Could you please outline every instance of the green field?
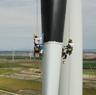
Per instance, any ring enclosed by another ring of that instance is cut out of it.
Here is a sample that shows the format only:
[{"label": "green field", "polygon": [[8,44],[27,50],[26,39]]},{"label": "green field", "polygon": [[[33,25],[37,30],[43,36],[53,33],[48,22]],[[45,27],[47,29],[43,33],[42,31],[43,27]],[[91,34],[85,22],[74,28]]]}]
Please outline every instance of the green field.
[{"label": "green field", "polygon": [[[92,59],[94,60],[84,60],[83,63],[83,69],[84,67],[83,74],[85,75],[89,75],[89,77],[92,76],[96,76],[96,59]],[[84,83],[83,88],[84,86],[83,91],[83,95],[96,95],[96,81],[88,80],[90,81],[84,81]]]},{"label": "green field", "polygon": [[17,91],[21,90],[19,89],[23,90],[26,89],[30,90],[39,91],[41,90],[41,82],[36,81],[34,80],[35,81],[29,80],[25,80],[15,79],[2,77],[0,79],[0,89],[8,91],[17,93]]},{"label": "green field", "polygon": [[84,88],[84,90],[83,95],[96,95],[96,89],[92,88]]},{"label": "green field", "polygon": [[[41,95],[41,90],[42,86],[41,84],[41,80],[36,78],[37,79],[31,79],[31,77],[34,78],[30,75],[33,75],[31,74],[34,70],[35,71],[34,74],[34,76],[36,76],[35,74],[38,74],[39,76],[40,71],[37,70],[40,70],[41,66],[41,60],[39,59],[32,59],[30,60],[26,58],[21,58],[21,59],[17,57],[13,62],[10,57],[8,58],[9,57],[5,58],[7,57],[3,58],[5,57],[1,58],[0,56],[0,93],[2,93],[2,95],[4,94],[5,95],[11,95],[11,94],[6,92],[2,92],[2,90],[5,91],[11,92],[16,94],[23,95]],[[27,78],[28,77],[30,78]]]},{"label": "green field", "polygon": [[[1,92],[3,91],[1,90],[11,92],[16,94],[16,93],[20,95],[41,95],[41,92],[42,86],[40,74],[41,74],[41,63],[42,63],[41,59],[36,59],[32,58],[31,60],[27,58],[24,57],[22,58],[15,57],[15,60],[13,61],[12,62],[11,57],[4,57],[6,58],[2,57],[2,59],[0,56],[0,95],[3,95],[3,94],[4,93],[4,95],[9,95],[13,95],[15,94],[10,94],[6,92],[5,92]],[[96,95],[96,80],[94,83],[90,81],[84,81],[83,95]],[[92,71],[90,68],[90,64],[92,68],[93,67],[96,66],[96,60],[84,60],[84,71],[83,69],[84,74],[89,75],[94,75],[96,74],[96,70],[94,67]],[[30,75],[34,75],[33,77]],[[93,72],[94,70],[94,74]]]},{"label": "green field", "polygon": [[9,69],[11,68],[7,69],[2,69],[4,68],[0,69],[0,75],[3,75],[15,73],[17,72],[17,70]]},{"label": "green field", "polygon": [[83,67],[85,69],[90,69],[90,67],[94,69],[96,69],[96,60],[84,60]]},{"label": "green field", "polygon": [[94,81],[86,80],[88,81],[84,81],[84,88],[83,95],[96,95],[96,81]]}]

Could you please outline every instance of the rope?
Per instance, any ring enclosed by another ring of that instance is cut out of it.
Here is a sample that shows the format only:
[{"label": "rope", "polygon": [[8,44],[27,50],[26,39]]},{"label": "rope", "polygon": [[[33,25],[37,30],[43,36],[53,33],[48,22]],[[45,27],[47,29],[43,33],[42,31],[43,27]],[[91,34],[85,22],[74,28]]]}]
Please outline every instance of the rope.
[{"label": "rope", "polygon": [[34,0],[36,1],[36,34],[38,31],[38,4],[39,4],[38,0]]},{"label": "rope", "polygon": [[69,26],[68,33],[69,33],[68,37],[70,40],[70,31],[71,33],[70,28],[71,24],[70,23],[71,19],[70,21],[71,17],[71,12],[70,14],[71,10],[70,12],[71,8],[71,0],[68,1],[70,1],[69,6]]},{"label": "rope", "polygon": [[[68,5],[69,11],[69,27],[68,31],[69,35],[68,33],[69,38],[68,36],[69,40],[70,38],[70,30],[71,22],[70,24],[71,18],[71,12],[70,14],[71,10],[71,0],[66,0],[70,2],[67,3],[69,3],[69,7]],[[68,95],[70,95],[70,88],[71,90],[70,85],[71,81],[70,83],[71,75],[71,64],[69,62],[69,81],[68,86],[69,90],[68,91]],[[71,59],[68,60],[71,61]]]}]

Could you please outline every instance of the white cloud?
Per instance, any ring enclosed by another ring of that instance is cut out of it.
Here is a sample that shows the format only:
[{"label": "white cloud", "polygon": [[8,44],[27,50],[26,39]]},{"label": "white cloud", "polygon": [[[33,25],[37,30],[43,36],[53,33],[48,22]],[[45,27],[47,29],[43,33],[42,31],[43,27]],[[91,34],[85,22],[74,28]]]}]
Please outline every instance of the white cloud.
[{"label": "white cloud", "polygon": [[[33,26],[36,25],[36,20],[37,20],[36,16],[37,18],[36,14],[37,16],[36,12],[36,8],[35,5],[36,5],[33,1],[35,0],[6,0],[2,3],[7,6],[9,4],[14,5],[16,3],[17,6],[16,7],[12,6],[10,8],[10,6],[7,8],[3,6],[4,7],[0,7],[0,25],[3,25],[1,26],[5,25],[5,26],[9,25],[14,26],[12,25],[19,26],[24,26],[28,25],[26,26],[31,25]],[[40,18],[40,14],[39,13],[39,18]],[[39,20],[38,22],[40,22],[40,19]],[[8,3],[3,3],[6,2]],[[19,4],[19,8],[18,6]]]},{"label": "white cloud", "polygon": [[[0,50],[3,50],[15,48],[19,49],[23,48],[27,49],[32,48],[33,38],[34,33],[38,31],[38,29],[40,34],[41,30],[41,24],[40,20],[41,22],[40,11],[40,6],[39,4],[41,3],[36,4],[36,0],[0,0]],[[38,15],[38,25],[37,22],[37,16],[36,12],[37,8],[39,9],[38,12],[39,12]]]},{"label": "white cloud", "polygon": [[84,39],[84,48],[91,49],[96,49],[96,44],[94,42],[96,39],[96,9],[95,11],[96,7],[96,0],[83,0],[83,28],[84,34],[83,32],[84,36],[83,35]]}]

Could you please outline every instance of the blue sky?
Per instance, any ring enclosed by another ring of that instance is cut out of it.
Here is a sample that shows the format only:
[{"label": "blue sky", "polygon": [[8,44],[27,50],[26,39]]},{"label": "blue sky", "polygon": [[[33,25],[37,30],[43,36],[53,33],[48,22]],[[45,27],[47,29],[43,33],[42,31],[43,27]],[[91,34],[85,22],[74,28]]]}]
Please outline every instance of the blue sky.
[{"label": "blue sky", "polygon": [[[40,35],[41,31],[41,25],[40,4],[40,0],[0,0],[0,50],[31,50],[33,47],[33,36],[38,30]],[[95,12],[96,6],[96,0],[83,0],[83,30],[84,38],[83,36],[84,42],[84,48],[91,49],[96,49],[96,43],[95,45],[94,40],[96,40],[96,10]],[[37,14],[36,10],[38,7],[38,26],[37,23]],[[38,4],[36,3],[37,1],[39,2]]]}]

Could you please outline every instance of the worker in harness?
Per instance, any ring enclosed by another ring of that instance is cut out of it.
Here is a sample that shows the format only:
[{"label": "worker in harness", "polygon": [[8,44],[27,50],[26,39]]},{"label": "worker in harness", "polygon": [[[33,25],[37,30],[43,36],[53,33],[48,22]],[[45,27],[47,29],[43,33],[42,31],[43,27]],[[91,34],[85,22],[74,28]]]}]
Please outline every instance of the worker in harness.
[{"label": "worker in harness", "polygon": [[69,39],[68,44],[69,45],[65,46],[64,47],[62,50],[62,56],[63,60],[67,59],[68,54],[70,56],[72,54],[73,48],[73,43],[72,39]]}]

